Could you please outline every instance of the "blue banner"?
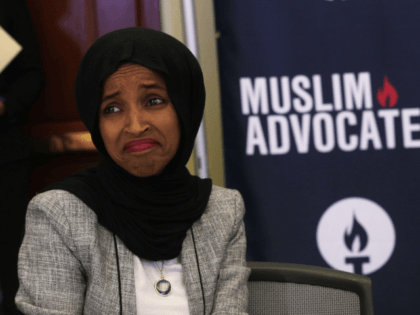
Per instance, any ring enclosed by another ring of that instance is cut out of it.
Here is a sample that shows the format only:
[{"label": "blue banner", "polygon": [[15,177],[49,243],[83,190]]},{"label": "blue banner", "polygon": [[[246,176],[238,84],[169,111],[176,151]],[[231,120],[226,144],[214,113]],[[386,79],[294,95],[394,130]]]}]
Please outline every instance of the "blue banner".
[{"label": "blue banner", "polygon": [[248,241],[248,261],[278,261],[323,266],[368,275],[372,280],[376,315],[418,314],[420,293],[420,210],[419,182],[420,178],[420,110],[419,106],[420,62],[420,2],[340,0],[285,1],[215,0],[215,7],[221,86],[226,178],[227,186],[239,190],[243,195],[247,211],[245,219]]}]

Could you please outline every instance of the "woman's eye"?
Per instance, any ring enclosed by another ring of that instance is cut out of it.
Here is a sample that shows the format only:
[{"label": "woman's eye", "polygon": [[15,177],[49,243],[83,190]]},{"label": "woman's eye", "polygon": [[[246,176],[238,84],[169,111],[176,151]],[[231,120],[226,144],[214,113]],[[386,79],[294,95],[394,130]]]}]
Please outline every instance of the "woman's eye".
[{"label": "woman's eye", "polygon": [[149,100],[149,104],[152,106],[158,105],[163,103],[163,100],[162,100],[158,98],[154,98]]},{"label": "woman's eye", "polygon": [[105,111],[106,114],[109,114],[114,113],[120,111],[120,109],[116,106],[110,105],[106,107],[104,111]]}]

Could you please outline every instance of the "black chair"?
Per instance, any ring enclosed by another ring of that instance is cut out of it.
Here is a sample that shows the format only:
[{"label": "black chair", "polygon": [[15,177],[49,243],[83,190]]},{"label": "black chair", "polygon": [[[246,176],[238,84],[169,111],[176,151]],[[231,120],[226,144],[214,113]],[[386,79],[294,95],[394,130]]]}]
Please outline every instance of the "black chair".
[{"label": "black chair", "polygon": [[247,262],[252,271],[248,282],[249,296],[248,314],[253,315],[340,315],[374,315],[371,282],[369,277],[328,268],[305,265],[273,262]]}]

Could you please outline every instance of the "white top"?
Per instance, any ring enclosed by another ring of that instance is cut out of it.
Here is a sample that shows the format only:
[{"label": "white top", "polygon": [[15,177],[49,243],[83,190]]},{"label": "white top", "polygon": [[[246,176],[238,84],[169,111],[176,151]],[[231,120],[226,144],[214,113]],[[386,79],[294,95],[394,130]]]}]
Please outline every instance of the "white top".
[{"label": "white top", "polygon": [[142,259],[134,255],[134,274],[135,280],[137,315],[186,315],[190,314],[189,310],[187,294],[185,284],[183,280],[182,266],[179,257],[164,262],[163,271],[164,278],[170,282],[172,287],[172,292],[167,296],[161,296],[156,293],[154,286],[156,281],[161,280],[161,274],[158,268],[162,269],[162,261],[156,262]]}]

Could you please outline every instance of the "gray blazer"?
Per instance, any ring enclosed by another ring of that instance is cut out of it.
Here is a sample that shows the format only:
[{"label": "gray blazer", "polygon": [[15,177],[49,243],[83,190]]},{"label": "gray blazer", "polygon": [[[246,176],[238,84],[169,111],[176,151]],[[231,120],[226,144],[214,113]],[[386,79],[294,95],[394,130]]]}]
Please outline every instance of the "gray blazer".
[{"label": "gray blazer", "polygon": [[[15,300],[19,310],[26,314],[96,314],[100,315],[119,314],[119,301],[118,276],[113,234],[98,223],[96,214],[76,196],[64,190],[51,190],[33,197],[28,207],[24,240],[20,249],[18,267],[20,286]],[[242,197],[238,191],[214,186],[207,207],[202,217],[193,224],[193,229],[203,283],[206,309],[204,314],[247,314],[247,282],[250,270],[246,267],[246,242],[243,218],[245,209]],[[190,229],[182,245],[181,260],[188,298],[190,314],[199,315],[203,314],[203,302],[194,246]],[[136,305],[133,255],[117,236],[117,241],[121,278],[123,315],[137,315]]]}]

